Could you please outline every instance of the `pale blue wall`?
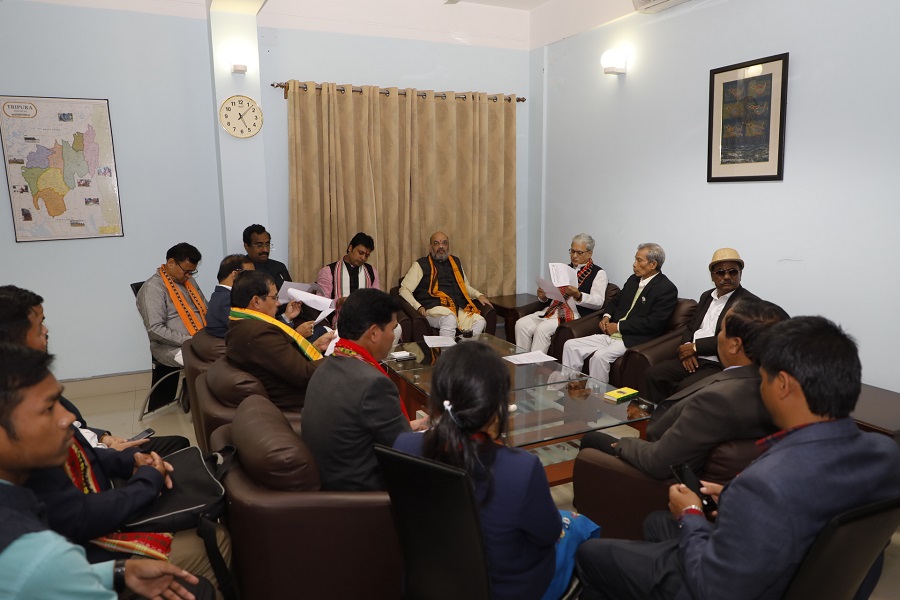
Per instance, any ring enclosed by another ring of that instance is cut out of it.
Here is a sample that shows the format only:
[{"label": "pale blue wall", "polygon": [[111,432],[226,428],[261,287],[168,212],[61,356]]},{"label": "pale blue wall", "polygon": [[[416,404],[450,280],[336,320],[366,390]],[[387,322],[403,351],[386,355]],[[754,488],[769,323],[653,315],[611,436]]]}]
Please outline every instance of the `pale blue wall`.
[{"label": "pale blue wall", "polygon": [[[882,0],[851,20],[855,5],[847,1],[830,3],[847,7],[843,11],[812,0],[697,0],[655,15],[636,15],[549,46],[545,185],[548,210],[544,248],[549,253],[571,236],[573,216],[600,241],[593,255],[619,284],[629,275],[635,245],[646,240],[661,243],[669,255],[664,270],[678,286],[681,296],[696,297],[711,285],[705,268],[715,247],[734,246],[748,262],[743,282],[750,290],[796,314],[822,314],[841,323],[860,343],[865,382],[900,391],[895,342],[900,336],[893,244],[900,221],[896,174],[900,148],[900,113],[894,109],[900,86],[890,64],[897,49],[896,23],[900,20],[900,5]],[[789,51],[790,57],[784,182],[706,183],[709,69]],[[625,41],[635,46],[636,62],[625,77],[604,76],[598,68],[602,51]]]},{"label": "pale blue wall", "polygon": [[5,168],[0,173],[0,265],[0,281],[32,289],[44,297],[52,351],[57,355],[56,374],[62,379],[149,369],[150,359],[148,344],[128,283],[147,278],[164,260],[165,250],[179,241],[191,241],[205,255],[199,279],[202,290],[211,293],[222,251],[221,220],[214,140],[215,110],[212,99],[207,26],[205,21],[126,12],[72,8],[51,4],[10,0],[0,3],[0,95],[18,95],[109,98],[125,234],[122,238],[16,243],[8,202]]}]

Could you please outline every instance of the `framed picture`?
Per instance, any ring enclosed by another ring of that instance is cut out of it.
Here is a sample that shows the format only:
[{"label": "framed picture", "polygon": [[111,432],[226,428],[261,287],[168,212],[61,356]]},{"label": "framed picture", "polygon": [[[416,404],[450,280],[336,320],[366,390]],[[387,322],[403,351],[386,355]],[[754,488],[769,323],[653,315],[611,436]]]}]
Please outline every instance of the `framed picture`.
[{"label": "framed picture", "polygon": [[106,99],[89,99],[0,96],[0,129],[16,238],[17,242],[124,236],[108,103]]},{"label": "framed picture", "polygon": [[709,134],[707,182],[783,180],[788,66],[788,53],[777,55],[711,70],[709,97]]}]

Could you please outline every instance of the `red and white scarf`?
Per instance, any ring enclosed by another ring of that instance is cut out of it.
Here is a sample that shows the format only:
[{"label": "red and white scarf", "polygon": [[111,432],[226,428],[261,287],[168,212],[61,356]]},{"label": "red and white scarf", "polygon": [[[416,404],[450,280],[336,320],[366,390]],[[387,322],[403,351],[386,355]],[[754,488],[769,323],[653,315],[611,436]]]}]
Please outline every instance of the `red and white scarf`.
[{"label": "red and white scarf", "polygon": [[[554,316],[558,318],[559,323],[564,323],[574,320],[574,312],[567,302],[561,302],[555,299],[541,318],[550,318]],[[593,263],[591,258],[577,271],[578,286],[580,287],[591,272],[591,268]],[[558,288],[563,295],[565,300],[568,300],[570,296],[566,292],[566,286]]]}]

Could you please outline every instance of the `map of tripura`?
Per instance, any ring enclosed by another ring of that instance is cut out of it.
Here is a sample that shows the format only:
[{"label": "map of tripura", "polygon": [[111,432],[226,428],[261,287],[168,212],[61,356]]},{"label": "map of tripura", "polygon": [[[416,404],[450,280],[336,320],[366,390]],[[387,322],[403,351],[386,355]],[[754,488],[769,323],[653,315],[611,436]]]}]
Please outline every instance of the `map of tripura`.
[{"label": "map of tripura", "polygon": [[35,209],[40,209],[39,201],[43,200],[48,214],[53,217],[61,216],[66,210],[65,196],[76,187],[76,178],[85,177],[98,171],[100,147],[95,141],[96,135],[92,126],[88,125],[86,132],[75,133],[71,145],[67,140],[57,141],[52,148],[38,145],[35,151],[28,154],[22,173],[31,191]]}]

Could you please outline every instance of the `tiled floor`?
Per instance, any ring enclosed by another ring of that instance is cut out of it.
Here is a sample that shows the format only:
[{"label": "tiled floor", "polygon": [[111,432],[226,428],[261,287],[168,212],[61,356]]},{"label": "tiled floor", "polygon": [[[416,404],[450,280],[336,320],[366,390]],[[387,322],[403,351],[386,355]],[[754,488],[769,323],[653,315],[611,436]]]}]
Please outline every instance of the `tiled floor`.
[{"label": "tiled floor", "polygon": [[[149,387],[149,373],[64,382],[65,396],[75,404],[92,427],[102,427],[121,437],[129,437],[151,426],[158,435],[183,435],[195,443],[195,437],[190,415],[184,413],[176,403],[138,421],[144,399]],[[893,600],[900,596],[900,530],[898,530],[886,552],[885,567],[879,584],[872,596],[872,600]],[[571,484],[554,487],[551,491],[557,506],[563,509],[572,509],[573,492]]]}]

